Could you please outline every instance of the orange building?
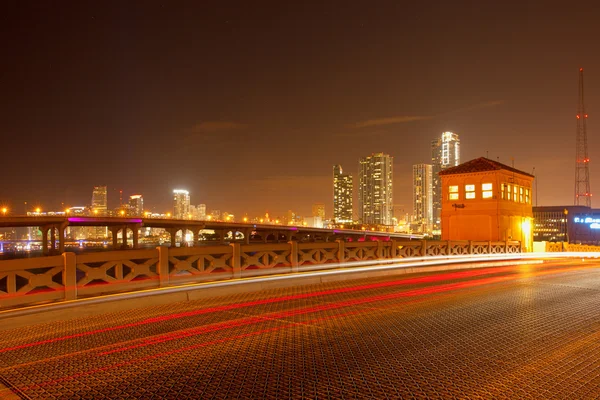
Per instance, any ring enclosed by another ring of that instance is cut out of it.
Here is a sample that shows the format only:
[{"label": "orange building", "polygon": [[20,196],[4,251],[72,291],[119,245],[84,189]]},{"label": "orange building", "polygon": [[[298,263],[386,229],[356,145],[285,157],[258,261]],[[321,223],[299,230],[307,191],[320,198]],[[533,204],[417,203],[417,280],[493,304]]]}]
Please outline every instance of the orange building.
[{"label": "orange building", "polygon": [[534,176],[493,160],[482,157],[439,172],[442,182],[442,240],[504,241],[508,240],[521,242],[524,251],[531,251],[533,239],[532,184]]}]

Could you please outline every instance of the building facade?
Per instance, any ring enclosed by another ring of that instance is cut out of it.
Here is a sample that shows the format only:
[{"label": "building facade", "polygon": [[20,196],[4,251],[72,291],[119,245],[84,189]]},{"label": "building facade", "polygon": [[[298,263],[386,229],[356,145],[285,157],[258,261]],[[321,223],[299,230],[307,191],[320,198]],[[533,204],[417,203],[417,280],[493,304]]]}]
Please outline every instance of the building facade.
[{"label": "building facade", "polygon": [[333,218],[335,223],[349,223],[353,222],[353,177],[349,174],[344,174],[341,165],[335,165],[333,168]]},{"label": "building facade", "polygon": [[107,203],[107,186],[94,186],[93,191],[91,205],[92,210],[95,214],[102,215],[106,215],[108,210]]},{"label": "building facade", "polygon": [[359,164],[359,189],[358,193],[359,211],[359,222],[371,225],[393,225],[393,157],[383,153],[375,153],[369,156],[360,159]]},{"label": "building facade", "polygon": [[323,222],[325,219],[325,205],[322,203],[314,203],[312,206],[312,217],[320,217]]},{"label": "building facade", "polygon": [[534,222],[534,241],[539,242],[545,241],[552,242],[562,242],[593,245],[600,245],[600,209],[595,209],[584,206],[574,206],[542,206],[533,208]]},{"label": "building facade", "polygon": [[[107,216],[109,212],[108,213],[107,192],[107,186],[103,185],[101,186],[94,186],[92,196],[91,206],[91,210],[94,216]],[[91,230],[89,234],[91,238],[95,238],[102,239],[108,237],[108,227],[91,227]]]},{"label": "building facade", "polygon": [[505,241],[520,241],[524,251],[532,251],[533,240],[532,184],[534,176],[493,160],[482,157],[439,172],[442,182],[442,240]]},{"label": "building facade", "polygon": [[200,204],[196,207],[197,211],[198,219],[201,220],[206,220],[207,215],[206,214],[206,204]]},{"label": "building facade", "polygon": [[452,132],[443,132],[440,137],[432,141],[432,188],[433,232],[436,236],[440,234],[441,224],[441,215],[442,187],[441,180],[439,173],[448,168],[460,165],[460,143],[459,136]]},{"label": "building facade", "polygon": [[143,200],[143,196],[141,195],[131,195],[129,199],[129,209],[133,216],[142,216],[144,212]]},{"label": "building facade", "polygon": [[413,166],[413,224],[417,226],[419,233],[431,233],[433,228],[433,217],[432,180],[432,165],[426,164],[417,164]]},{"label": "building facade", "polygon": [[189,219],[190,205],[190,199],[189,192],[186,190],[177,189],[173,191],[174,199],[174,205],[173,218],[178,219]]}]

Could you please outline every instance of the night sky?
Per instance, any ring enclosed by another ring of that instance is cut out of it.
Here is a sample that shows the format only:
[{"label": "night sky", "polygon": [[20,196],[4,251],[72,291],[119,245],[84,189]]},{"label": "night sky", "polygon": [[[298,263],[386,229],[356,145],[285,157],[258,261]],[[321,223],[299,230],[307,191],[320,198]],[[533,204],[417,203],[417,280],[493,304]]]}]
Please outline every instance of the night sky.
[{"label": "night sky", "polygon": [[447,130],[460,134],[463,161],[486,155],[515,167],[538,176],[539,205],[573,204],[578,70],[584,67],[592,192],[600,193],[600,66],[600,7],[593,2],[459,1],[338,1],[256,1],[143,1],[4,1],[0,7],[0,94],[1,172],[0,201],[18,210],[27,201],[47,209],[90,204],[93,185],[109,185],[109,207],[118,206],[118,188],[127,195],[143,193],[147,207],[156,212],[172,211],[172,189],[187,188],[193,203],[232,213],[283,215],[289,209],[308,216],[313,202],[325,202],[327,215],[332,215],[332,164],[339,164],[356,175],[359,157],[382,151],[394,156],[394,201],[399,211],[412,212],[411,168],[414,163],[430,162],[430,141]]}]

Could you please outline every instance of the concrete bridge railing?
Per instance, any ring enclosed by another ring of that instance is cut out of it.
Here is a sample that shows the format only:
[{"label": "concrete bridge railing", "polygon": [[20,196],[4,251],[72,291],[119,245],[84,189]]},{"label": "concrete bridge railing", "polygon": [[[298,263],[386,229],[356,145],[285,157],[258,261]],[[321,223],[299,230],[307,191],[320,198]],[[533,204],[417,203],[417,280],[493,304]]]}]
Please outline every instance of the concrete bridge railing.
[{"label": "concrete bridge railing", "polygon": [[277,244],[241,244],[189,247],[161,247],[145,250],[126,250],[79,254],[68,252],[55,256],[0,261],[0,309],[68,300],[182,284],[297,272],[305,266],[312,266],[316,269],[334,268],[341,263],[350,267],[355,262],[383,259],[401,259],[406,258],[449,255],[521,253],[520,242],[428,241],[393,241],[304,243],[294,241]]},{"label": "concrete bridge railing", "polygon": [[566,242],[538,242],[543,244],[543,251],[548,252],[600,252],[600,246],[589,245],[568,243]]}]

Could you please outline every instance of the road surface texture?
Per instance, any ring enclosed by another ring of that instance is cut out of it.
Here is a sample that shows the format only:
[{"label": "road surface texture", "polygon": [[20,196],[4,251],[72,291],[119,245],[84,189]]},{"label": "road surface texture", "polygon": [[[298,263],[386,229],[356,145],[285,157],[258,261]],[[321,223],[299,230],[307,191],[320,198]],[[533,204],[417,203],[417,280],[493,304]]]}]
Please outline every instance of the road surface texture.
[{"label": "road surface texture", "polygon": [[366,279],[257,292],[199,301],[180,303],[45,324],[1,332],[0,343],[0,398],[63,399],[229,399],[233,398],[256,399],[458,398],[567,399],[600,397],[600,269],[597,261],[566,261]]}]

